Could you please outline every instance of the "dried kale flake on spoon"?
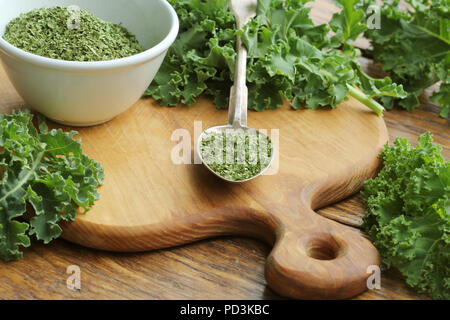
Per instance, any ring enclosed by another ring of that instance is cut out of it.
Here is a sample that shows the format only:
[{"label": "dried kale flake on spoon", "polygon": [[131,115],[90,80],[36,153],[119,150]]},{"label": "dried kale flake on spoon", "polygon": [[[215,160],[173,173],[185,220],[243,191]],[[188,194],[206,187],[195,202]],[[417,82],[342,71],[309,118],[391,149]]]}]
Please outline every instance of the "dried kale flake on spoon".
[{"label": "dried kale flake on spoon", "polygon": [[21,15],[10,22],[7,26],[3,39],[19,49],[41,56],[60,60],[86,62],[91,61],[104,61],[122,58],[134,55],[144,51],[135,36],[122,26],[98,18],[82,9],[76,11],[63,7],[54,7],[37,9]]},{"label": "dried kale flake on spoon", "polygon": [[261,134],[250,134],[243,131],[239,132],[229,131],[231,132],[217,132],[205,133],[200,146],[202,157],[205,163],[213,172],[227,180],[234,181],[244,181],[252,178],[258,175],[262,172],[270,165],[272,154],[272,144],[270,138],[266,137],[266,140]]}]

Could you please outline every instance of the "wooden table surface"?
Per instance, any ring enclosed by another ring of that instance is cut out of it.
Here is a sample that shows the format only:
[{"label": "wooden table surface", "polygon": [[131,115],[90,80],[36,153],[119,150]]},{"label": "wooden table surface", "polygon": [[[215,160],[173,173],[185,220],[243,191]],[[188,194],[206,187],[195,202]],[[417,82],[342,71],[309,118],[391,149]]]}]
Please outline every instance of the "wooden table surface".
[{"label": "wooden table surface", "polygon": [[[47,246],[34,241],[32,247],[24,250],[24,256],[22,260],[9,263],[0,263],[0,299],[282,299],[266,285],[264,277],[264,266],[265,260],[271,249],[263,243],[255,240],[235,237],[225,237],[220,239],[207,240],[175,248],[145,253],[126,254],[105,252],[84,248],[62,240],[57,240]],[[446,159],[450,159],[450,138],[449,121],[438,116],[438,107],[427,100],[430,90],[423,96],[423,104],[412,114],[402,110],[395,110],[384,113],[391,141],[398,136],[410,138],[414,145],[418,136],[425,131],[433,132],[436,143],[443,145],[443,154]],[[369,290],[354,299],[427,299],[427,296],[418,294],[407,287],[405,283],[395,271],[382,271],[381,290]],[[360,196],[356,195],[335,205],[319,210],[318,213],[347,225],[358,230],[364,211],[364,206]],[[319,0],[314,3],[313,14],[315,22],[326,22],[337,9],[329,0]],[[0,105],[21,106],[20,99],[17,94],[6,94],[11,85],[0,71]],[[72,265],[79,266],[81,271],[81,290],[75,291],[69,290],[66,285],[67,276],[66,269]],[[379,73],[379,69],[362,57],[361,64],[373,74]],[[367,47],[367,41],[361,39],[357,42],[360,47]]]}]

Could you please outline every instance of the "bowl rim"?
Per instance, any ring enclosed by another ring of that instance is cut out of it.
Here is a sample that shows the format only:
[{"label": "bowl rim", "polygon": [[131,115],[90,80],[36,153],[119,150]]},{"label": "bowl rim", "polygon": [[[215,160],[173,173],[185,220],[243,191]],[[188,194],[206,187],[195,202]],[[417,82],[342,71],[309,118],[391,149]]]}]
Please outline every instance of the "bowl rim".
[{"label": "bowl rim", "polygon": [[8,42],[0,35],[0,51],[3,50],[11,56],[25,61],[35,65],[62,70],[79,70],[83,71],[87,70],[91,71],[100,70],[125,68],[141,64],[160,55],[168,49],[174,43],[179,31],[179,19],[174,9],[167,0],[159,0],[169,12],[170,16],[170,22],[171,26],[169,32],[164,39],[154,46],[138,54],[118,59],[103,61],[93,61],[87,62],[63,60],[45,57],[25,51],[14,46]]}]

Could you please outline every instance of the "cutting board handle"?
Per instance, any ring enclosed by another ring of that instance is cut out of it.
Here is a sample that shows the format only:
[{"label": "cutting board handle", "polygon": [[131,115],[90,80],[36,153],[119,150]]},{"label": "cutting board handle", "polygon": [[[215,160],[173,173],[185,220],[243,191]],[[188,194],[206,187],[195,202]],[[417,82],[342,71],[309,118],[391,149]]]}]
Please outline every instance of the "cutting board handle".
[{"label": "cutting board handle", "polygon": [[353,230],[336,222],[322,217],[310,209],[304,209],[309,212],[302,216],[308,218],[299,225],[298,219],[282,221],[280,228],[277,233],[277,239],[274,247],[266,262],[265,276],[269,286],[281,295],[302,299],[340,299],[352,297],[367,289],[367,279],[374,270],[369,266],[379,265],[379,255],[376,249],[369,241]]}]

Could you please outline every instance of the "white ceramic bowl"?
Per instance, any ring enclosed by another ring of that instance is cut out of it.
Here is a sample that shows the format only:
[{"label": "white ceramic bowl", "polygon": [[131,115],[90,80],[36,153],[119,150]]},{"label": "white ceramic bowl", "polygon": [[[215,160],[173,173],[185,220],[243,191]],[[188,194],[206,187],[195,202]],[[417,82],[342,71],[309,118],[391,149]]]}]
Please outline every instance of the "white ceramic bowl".
[{"label": "white ceramic bowl", "polygon": [[[103,123],[113,118],[126,110],[140,98],[153,79],[160,67],[168,49],[174,41],[178,33],[179,23],[176,13],[166,0],[0,0],[0,57],[11,81],[26,103],[39,112],[59,123],[76,126],[88,126]],[[76,5],[105,20],[122,24],[135,35],[146,51],[136,55],[120,59],[101,62],[74,62],[51,59],[28,53],[11,45],[2,38],[8,23],[21,13],[25,13],[37,8]]]}]

